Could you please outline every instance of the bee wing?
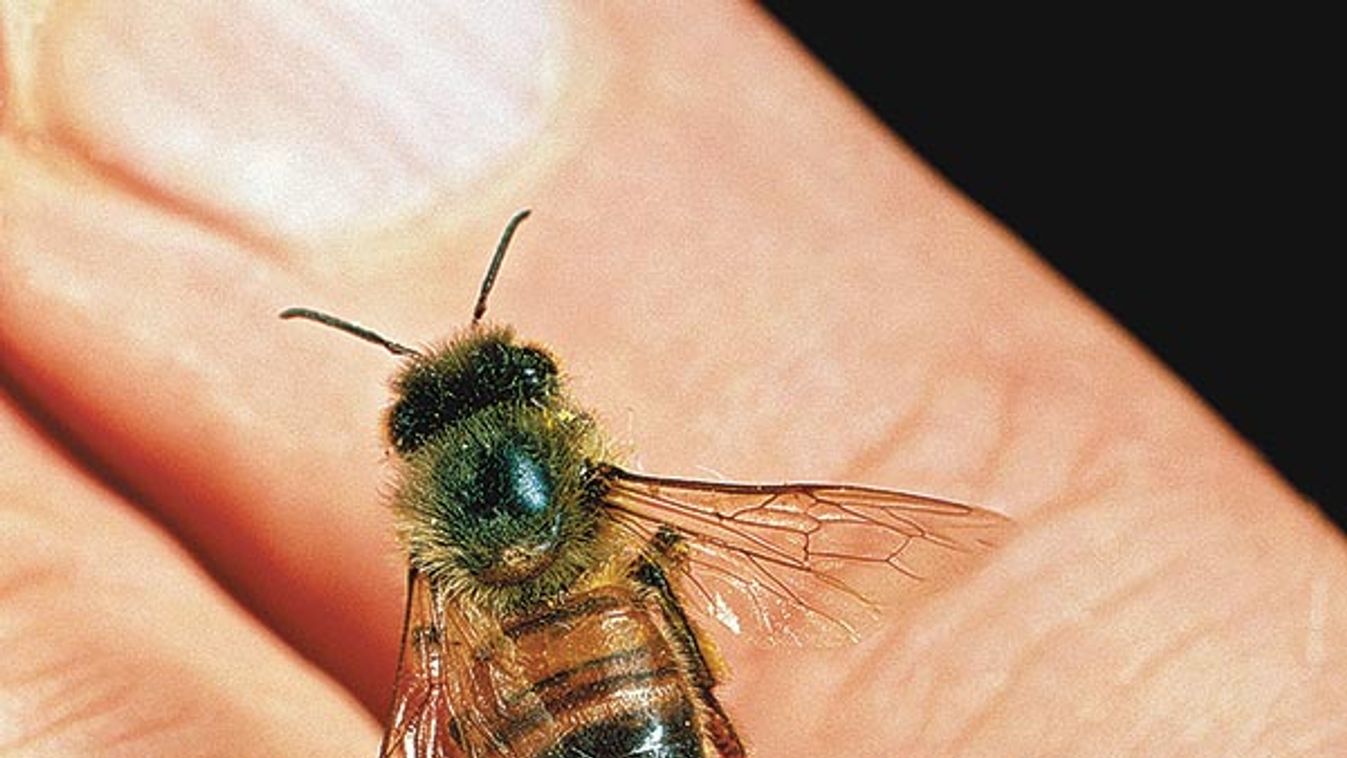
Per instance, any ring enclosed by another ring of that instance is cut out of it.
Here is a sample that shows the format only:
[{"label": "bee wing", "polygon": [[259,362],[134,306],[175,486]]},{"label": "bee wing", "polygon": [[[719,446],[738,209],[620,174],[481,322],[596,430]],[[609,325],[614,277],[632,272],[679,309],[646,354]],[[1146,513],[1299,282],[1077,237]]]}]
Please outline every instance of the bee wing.
[{"label": "bee wing", "polygon": [[660,551],[684,606],[751,640],[770,645],[829,645],[857,641],[878,618],[882,610],[930,592],[979,562],[980,556],[1006,539],[1015,526],[1008,518],[989,510],[915,494],[858,486],[799,483],[756,485],[652,477],[606,466],[606,508],[620,526]]},{"label": "bee wing", "polygon": [[522,708],[531,711],[533,737],[546,739],[551,722],[526,686],[520,691],[492,643],[500,634],[468,618],[423,575],[413,569],[409,572],[407,604],[400,657],[389,724],[380,749],[380,758],[523,758],[528,754],[505,742],[491,725],[508,722]]}]

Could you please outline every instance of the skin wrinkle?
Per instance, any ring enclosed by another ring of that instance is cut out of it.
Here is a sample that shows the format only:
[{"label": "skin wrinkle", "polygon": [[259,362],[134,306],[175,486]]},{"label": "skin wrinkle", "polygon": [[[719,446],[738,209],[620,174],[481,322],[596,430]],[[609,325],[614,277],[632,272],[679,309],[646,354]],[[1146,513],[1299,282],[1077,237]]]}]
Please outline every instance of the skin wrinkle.
[{"label": "skin wrinkle", "polygon": [[1013,465],[1008,454],[1017,435],[1015,430],[1021,427],[1016,423],[1020,416],[1018,410],[1024,402],[1028,390],[1024,383],[1011,379],[1001,381],[999,387],[994,391],[999,411],[996,415],[996,429],[992,441],[988,446],[981,463],[963,477],[978,492],[994,492],[992,485],[998,472]]},{"label": "skin wrinkle", "polygon": [[1304,646],[1305,665],[1315,668],[1321,667],[1326,657],[1324,627],[1326,622],[1329,585],[1322,577],[1314,577],[1309,581]]},{"label": "skin wrinkle", "polygon": [[[276,252],[264,236],[220,214],[209,213],[206,208],[155,184],[110,156],[105,156],[81,138],[79,130],[61,118],[52,118],[63,111],[38,97],[34,112],[27,115],[28,129],[19,134],[31,134],[33,138],[22,141],[25,147],[40,145],[40,156],[45,164],[61,166],[63,170],[75,172],[87,184],[96,184],[101,191],[123,195],[125,199],[133,199],[212,232],[256,253],[276,258]],[[41,30],[48,40],[58,37],[61,23],[69,20],[57,14]],[[37,67],[41,69],[45,58],[40,39],[33,45],[39,51]],[[0,161],[10,162],[14,156],[0,156]],[[119,44],[125,41],[114,36],[109,42]]]},{"label": "skin wrinkle", "polygon": [[[979,380],[979,386],[989,387],[999,409],[992,415],[997,421],[996,435],[990,444],[978,445],[976,455],[963,457],[958,466],[942,472],[956,482],[961,490],[972,493],[993,493],[1003,491],[995,485],[1003,476],[1003,471],[1014,470],[1019,463],[1008,454],[1023,437],[1023,409],[1035,407],[1034,398],[1044,396],[1040,388],[1046,387],[1045,379],[1033,370],[1017,370],[1013,364],[996,371],[997,380]],[[1000,360],[974,344],[972,356],[966,353],[939,360],[928,370],[921,395],[900,417],[889,424],[887,431],[878,441],[861,449],[841,469],[839,481],[867,481],[875,478],[873,473],[891,462],[902,465],[904,443],[914,444],[922,432],[934,433],[920,427],[933,416],[931,409],[943,383],[951,377],[978,377],[987,375],[986,364],[1000,364]],[[1111,424],[1102,422],[1109,414],[1101,411],[1097,414],[1102,421],[1091,425],[1096,431],[1084,438],[1078,447],[1079,453],[1064,467],[1059,494],[1046,497],[1036,495],[1032,504],[1035,511],[1052,504],[1064,506],[1072,500],[1086,500],[1098,487],[1080,488],[1083,478],[1078,474],[1106,454]]]},{"label": "skin wrinkle", "polygon": [[[1206,640],[1206,635],[1222,628],[1238,613],[1231,612],[1216,618],[1212,618],[1185,630],[1162,648],[1152,653],[1145,666],[1141,667],[1124,681],[1118,683],[1117,693],[1120,697],[1142,695],[1149,684],[1148,678],[1154,676],[1168,664],[1179,660],[1181,656],[1194,650],[1196,645]],[[1133,733],[1144,728],[1150,730],[1154,728],[1154,720],[1138,718],[1129,731]],[[1075,744],[1088,744],[1087,734],[1078,734],[1074,740]],[[1073,740],[1065,737],[1063,743],[1071,744]],[[1081,725],[1082,729],[1089,725]]]},{"label": "skin wrinkle", "polygon": [[[35,613],[14,594],[0,598],[0,614],[17,628],[0,635],[11,661],[39,661],[20,672],[3,676],[5,698],[18,704],[33,699],[22,708],[21,731],[0,748],[17,749],[49,742],[60,743],[64,734],[92,734],[100,747],[139,743],[181,722],[180,713],[150,714],[134,707],[149,690],[144,687],[144,669],[135,658],[115,665],[125,651],[107,649],[102,641],[121,638],[103,633],[73,645],[67,644],[68,631],[82,628],[79,624],[63,624],[72,609],[93,609],[99,601],[78,602],[96,587],[98,596],[105,595],[95,578],[91,583],[76,561],[52,562],[49,551],[28,550],[21,554],[9,551],[9,565],[20,565],[17,575],[35,578],[35,583],[24,588],[36,592],[41,612]],[[53,609],[49,598],[64,598],[65,604]],[[67,652],[55,655],[32,652],[37,649]],[[47,719],[36,718],[37,714],[56,715]],[[35,539],[27,544],[43,545]],[[110,735],[105,742],[100,735]]]},{"label": "skin wrinkle", "polygon": [[[939,657],[929,656],[919,637],[932,635],[942,640],[967,640],[976,637],[983,629],[985,616],[993,609],[988,606],[1000,598],[973,593],[964,604],[956,609],[952,625],[947,619],[950,611],[938,600],[905,617],[885,643],[873,646],[855,665],[844,687],[839,688],[843,693],[872,686],[876,672],[884,672],[884,679],[895,682],[911,702],[927,703],[928,707],[909,710],[904,715],[911,725],[902,730],[903,743],[894,747],[900,755],[923,754],[917,746],[930,743],[928,737],[944,714],[937,704],[941,703],[945,692],[940,682],[957,676],[956,667]],[[936,616],[938,632],[932,631],[930,616]],[[953,644],[953,649],[958,650],[961,645]]]},{"label": "skin wrinkle", "polygon": [[[8,671],[0,679],[6,686],[4,691],[6,696],[25,687],[37,689],[36,685],[59,679],[60,673],[77,669],[91,662],[96,656],[95,652],[87,648],[77,647],[57,655],[12,656],[9,660],[13,663],[22,662],[24,668],[12,672]],[[39,619],[25,618],[23,624],[15,624],[15,633],[1,636],[7,651],[21,650],[23,645],[43,645],[48,637],[43,631]],[[49,646],[54,652],[56,647]]]},{"label": "skin wrinkle", "polygon": [[863,446],[839,468],[838,481],[867,481],[873,478],[873,473],[882,469],[886,463],[901,458],[901,448],[921,432],[922,426],[930,420],[932,399],[939,381],[933,378],[923,382],[919,397],[890,422],[874,443]]},{"label": "skin wrinkle", "polygon": [[[837,689],[843,693],[856,691],[871,686],[876,671],[894,672],[885,677],[895,682],[909,682],[914,670],[922,668],[940,670],[948,667],[940,661],[927,659],[915,654],[909,641],[910,633],[908,627],[900,627],[892,644],[877,645],[857,664],[843,686]],[[971,631],[975,631],[981,626],[984,613],[989,609],[982,603],[969,604],[960,614],[955,625],[944,636],[956,639],[966,639]],[[921,745],[934,723],[935,710],[931,708],[918,710],[918,716],[907,738],[909,745]],[[937,672],[929,690],[939,690],[938,682],[947,676]],[[894,666],[894,649],[903,650],[901,666]]]},{"label": "skin wrinkle", "polygon": [[[950,747],[950,753],[956,755],[982,738],[980,733],[987,722],[997,717],[999,708],[1012,699],[1016,682],[1024,678],[1024,673],[1032,671],[1058,649],[1054,641],[1078,632],[1082,627],[1082,620],[1093,620],[1100,608],[1107,607],[1114,597],[1114,590],[1100,595],[1073,613],[1036,632],[1032,643],[1018,650],[1004,679],[1006,686],[999,688],[991,700],[980,703],[969,711],[970,716],[953,731],[960,735]],[[1157,574],[1161,567],[1151,567],[1142,575],[1130,581],[1118,590],[1124,592],[1134,584],[1150,584],[1163,575]],[[1066,565],[1049,564],[1051,575],[1063,576],[1069,569]],[[1028,579],[1023,582],[1057,585],[1058,581],[1046,579],[1040,572],[1039,577]]]},{"label": "skin wrinkle", "polygon": [[[1323,748],[1333,745],[1341,745],[1347,742],[1347,722],[1340,718],[1330,718],[1308,729],[1300,727],[1298,736],[1292,736],[1289,745],[1294,752],[1285,752],[1288,747],[1285,736],[1279,741],[1275,739],[1279,733],[1275,727],[1265,730],[1263,736],[1267,745],[1256,745],[1258,755],[1306,755],[1321,756],[1331,754]],[[1278,705],[1295,694],[1293,688],[1285,688],[1274,705]],[[1289,731],[1283,726],[1282,732]]]},{"label": "skin wrinkle", "polygon": [[34,746],[49,741],[58,742],[63,735],[78,734],[82,728],[87,733],[99,733],[102,723],[115,723],[117,719],[130,715],[132,709],[126,706],[134,701],[136,673],[115,674],[98,668],[108,666],[109,656],[93,647],[81,655],[67,658],[46,668],[43,682],[56,685],[56,689],[41,696],[24,710],[23,728],[11,743],[12,747]]},{"label": "skin wrinkle", "polygon": [[[1206,640],[1208,634],[1227,625],[1231,620],[1239,617],[1247,607],[1261,605],[1263,601],[1259,598],[1252,598],[1243,605],[1233,608],[1227,608],[1224,613],[1214,615],[1189,628],[1181,629],[1172,639],[1149,655],[1143,664],[1128,672],[1120,679],[1120,683],[1137,687],[1143,686],[1148,679],[1153,679],[1158,671],[1185,652],[1191,649],[1194,643]],[[1162,574],[1157,574],[1154,581],[1144,583],[1148,587],[1162,583],[1173,578]],[[1182,562],[1177,558],[1169,562],[1176,565]],[[1167,563],[1161,570],[1171,567]]]},{"label": "skin wrinkle", "polygon": [[[366,112],[378,112],[382,118],[361,120],[361,129],[379,129],[365,133],[359,147],[365,150],[378,150],[377,160],[383,161],[391,156],[402,168],[415,164],[413,149],[402,137],[408,130],[409,125],[394,118],[403,115],[402,110],[385,99],[381,104],[380,91],[384,84],[375,77],[369,56],[350,52],[368,38],[368,31],[362,37],[352,34],[351,24],[331,23],[341,18],[339,13],[323,13],[320,5],[287,4],[273,7],[271,12],[291,14],[291,18],[269,27],[296,31],[285,40],[287,50],[302,52],[321,64],[315,67],[323,71],[327,80],[340,88],[342,98],[358,103],[367,98],[369,107],[354,110]],[[314,17],[325,17],[326,23],[314,23]],[[336,44],[337,34],[343,33],[341,42],[348,44]],[[366,156],[366,163],[375,163]]]},{"label": "skin wrinkle", "polygon": [[[43,443],[54,459],[84,473],[108,491],[121,493],[127,501],[138,502],[143,499],[134,487],[109,466],[104,464],[90,447],[62,422],[44,409],[41,403],[22,389],[15,376],[23,371],[10,373],[10,367],[0,371],[0,413],[13,414],[26,432]],[[19,514],[10,508],[5,518],[27,518],[29,514]],[[31,506],[24,511],[33,511]]]},{"label": "skin wrinkle", "polygon": [[1055,649],[1051,644],[1055,638],[1068,632],[1074,632],[1078,627],[1078,619],[1069,618],[1056,624],[1038,637],[1036,642],[1019,652],[1003,678],[1003,686],[997,688],[991,699],[980,703],[970,709],[967,717],[962,720],[955,731],[959,736],[947,745],[950,754],[959,755],[976,737],[980,739],[987,721],[996,715],[997,709],[1011,698],[1015,680]]},{"label": "skin wrinkle", "polygon": [[[1183,671],[1182,665],[1169,666],[1181,661],[1183,655],[1199,649],[1205,643],[1226,639],[1212,633],[1232,626],[1231,622],[1243,618],[1256,618],[1258,611],[1268,608],[1270,604],[1266,594],[1266,588],[1257,588],[1242,602],[1236,605],[1222,604],[1219,613],[1206,619],[1196,626],[1186,629],[1172,641],[1153,653],[1144,666],[1129,678],[1130,689],[1139,693],[1138,702],[1149,702],[1144,696],[1144,689],[1152,683],[1163,680],[1161,674],[1168,668]],[[1270,709],[1260,706],[1249,712],[1244,703],[1221,701],[1228,707],[1243,708],[1240,712],[1229,714],[1235,723],[1247,725],[1256,720],[1264,720]],[[1140,741],[1144,738],[1138,732],[1143,729],[1153,730],[1155,722],[1152,718],[1137,723],[1131,731],[1130,739]],[[1278,700],[1297,688],[1293,682],[1283,681],[1276,684]],[[1278,637],[1281,632],[1273,630],[1264,631],[1256,627],[1249,630],[1254,634],[1270,634]],[[1184,583],[1183,577],[1174,577],[1174,583]],[[1230,739],[1232,730],[1221,730]],[[1242,746],[1235,754],[1247,754]],[[1264,725],[1259,731],[1266,732],[1271,727]],[[1213,727],[1209,727],[1205,733],[1210,735]],[[1248,634],[1239,639],[1246,640]],[[1158,735],[1154,739],[1164,739]],[[1202,739],[1211,739],[1205,735]]]},{"label": "skin wrinkle", "polygon": [[[985,466],[974,480],[979,492],[1005,492],[1018,494],[1037,512],[1095,501],[1100,494],[1098,485],[1087,485],[1080,473],[1107,454],[1119,419],[1131,416],[1118,410],[1115,403],[1096,398],[1071,418],[1079,424],[1066,433],[1070,449],[1056,450],[1052,469],[1040,473],[1037,480],[1048,485],[1047,490],[1029,489],[1017,483],[1016,472],[1024,468],[1017,456],[1022,451],[1016,446],[1036,443],[1045,432],[1035,422],[1038,405],[1054,400],[1080,407],[1078,391],[1068,377],[1066,390],[1062,390],[1056,372],[1037,367],[1056,365],[1051,356],[1045,355],[1041,361],[1033,355],[1010,364],[999,365],[1004,359],[991,356],[981,357],[982,362],[996,365],[995,375],[1001,378],[1002,424]],[[1030,353],[1037,349],[1029,340]]]},{"label": "skin wrinkle", "polygon": [[[127,497],[136,501],[180,535],[188,533],[187,541],[201,552],[199,560],[230,584],[242,601],[257,610],[260,603],[249,601],[266,592],[239,580],[240,572],[238,563],[245,564],[247,572],[257,571],[270,556],[283,554],[279,549],[268,552],[273,542],[272,535],[283,530],[275,530],[265,527],[250,527],[249,517],[266,517],[273,513],[278,521],[287,517],[283,514],[295,512],[288,502],[266,512],[242,508],[211,508],[214,502],[198,496],[189,488],[198,486],[199,478],[183,468],[170,468],[171,458],[166,460],[158,446],[147,446],[144,440],[132,440],[131,444],[119,444],[109,441],[119,433],[133,433],[139,421],[117,418],[101,419],[85,410],[82,417],[87,420],[79,430],[85,439],[100,443],[102,460],[109,461],[105,469],[118,471],[122,477],[136,482],[138,490],[131,490]],[[187,272],[193,282],[209,277],[232,281],[235,286],[234,296],[244,301],[243,306],[269,326],[272,307],[266,302],[275,298],[273,290],[285,289],[284,279],[266,274],[252,274],[242,265],[247,259],[234,255],[227,243],[218,243],[227,249],[203,259],[200,254],[183,258],[183,263],[163,264],[165,274],[176,278]],[[193,377],[192,390],[199,398],[208,390],[219,399],[213,420],[236,424],[242,422],[232,417],[232,412],[245,406],[229,402],[229,398],[235,396],[250,397],[248,377],[224,370],[219,376],[235,383],[217,387],[217,381],[202,382],[199,377]],[[222,531],[261,537],[261,545],[256,553],[233,565],[225,565],[219,560],[219,554],[199,547],[218,543]],[[60,387],[67,380],[64,376],[25,376],[27,386],[36,392],[38,388]],[[154,340],[156,358],[166,352],[169,360],[175,356],[178,332],[176,328],[167,338]],[[222,523],[205,536],[198,523],[203,512],[220,518]],[[178,239],[180,227],[174,225],[159,236],[167,245],[188,246]],[[207,329],[228,332],[228,326],[223,315],[205,320]],[[310,449],[322,450],[329,440],[325,435],[323,439],[303,440]],[[217,360],[209,367],[212,371],[226,369],[238,359]],[[316,593],[305,594],[305,588],[292,589],[292,595],[298,595],[300,599],[318,597]],[[157,466],[159,470],[156,482],[146,479],[142,473]],[[329,439],[345,440],[344,444],[357,439],[363,444],[366,436],[355,437],[343,435]],[[49,395],[45,404],[55,407],[71,401],[59,397],[54,403]],[[185,510],[162,504],[190,502],[194,507]],[[181,366],[169,362],[172,370],[181,381]],[[107,214],[114,215],[124,206],[113,203]],[[273,428],[281,423],[273,412],[268,422]],[[18,362],[17,369],[26,369],[27,357],[23,356]],[[300,636],[295,645],[303,648],[308,639]],[[226,459],[216,456],[212,462],[220,466]],[[240,280],[247,280],[243,292],[237,290]],[[196,529],[186,529],[183,525],[198,522]],[[290,628],[280,631],[295,640]],[[135,348],[134,340],[128,340],[127,351]],[[251,480],[236,476],[235,481],[241,484]],[[116,299],[112,294],[99,295],[109,301]],[[262,608],[258,615],[266,617],[268,608]],[[108,221],[99,215],[99,224],[108,225]],[[143,493],[145,489],[153,490],[153,498]],[[189,231],[180,235],[194,239]],[[90,328],[97,327],[98,321],[91,321]],[[307,350],[308,346],[300,341],[300,348]],[[213,380],[217,374],[211,373],[206,377]],[[260,466],[252,465],[251,469],[258,471]],[[178,422],[173,417],[167,425]],[[114,481],[117,490],[125,491]],[[247,427],[256,429],[256,425],[249,423]],[[106,425],[103,430],[98,428],[99,423]],[[63,416],[72,418],[68,410]],[[181,331],[187,333],[188,329],[182,326]],[[314,654],[311,645],[307,652]],[[334,456],[343,452],[336,449]],[[202,397],[202,401],[215,399]]]},{"label": "skin wrinkle", "polygon": [[[1262,733],[1269,746],[1263,749],[1263,754],[1281,753],[1285,748],[1274,747],[1278,744],[1272,741],[1273,736],[1300,733],[1299,737],[1291,737],[1294,744],[1309,743],[1319,739],[1323,745],[1335,744],[1340,746],[1347,742],[1347,721],[1334,717],[1340,714],[1332,713],[1331,706],[1318,706],[1328,716],[1322,724],[1306,729],[1306,721],[1298,711],[1303,707],[1298,703],[1288,703],[1291,699],[1304,700],[1301,692],[1309,687],[1318,690],[1314,699],[1318,701],[1324,696],[1336,695],[1347,687],[1341,680],[1330,680],[1329,684],[1335,685],[1338,692],[1332,692],[1333,687],[1324,688],[1325,681],[1317,677],[1326,661],[1316,664],[1304,661],[1302,669],[1303,675],[1289,686],[1283,688],[1265,710],[1270,715],[1271,725]],[[1329,563],[1328,558],[1333,552],[1332,545],[1323,551],[1323,560],[1317,561],[1313,568],[1307,568],[1307,573],[1312,574],[1311,585],[1319,581],[1319,571],[1328,569]],[[1314,755],[1328,754],[1327,750],[1318,750]],[[1288,708],[1292,711],[1289,719],[1286,712]]]},{"label": "skin wrinkle", "polygon": [[[1107,462],[1117,460],[1117,454],[1110,455],[1110,451],[1117,451],[1115,437],[1109,433],[1106,426],[1102,425],[1082,444],[1081,451],[1072,469],[1068,472],[1066,479],[1077,483],[1076,496],[1081,501],[1104,501],[1106,493],[1118,492],[1125,473],[1120,465],[1110,467]],[[1051,498],[1040,503],[1046,512],[1065,504]]]},{"label": "skin wrinkle", "polygon": [[1072,483],[1057,496],[1049,496],[1038,501],[1038,509],[1044,512],[1053,512],[1068,505],[1105,502],[1110,497],[1128,495],[1135,484],[1132,475],[1136,462],[1127,454],[1144,420],[1137,414],[1113,414],[1103,413],[1100,418],[1109,418],[1108,422],[1093,425],[1094,431],[1081,442],[1078,453],[1064,475],[1062,481]]},{"label": "skin wrinkle", "polygon": [[29,713],[60,714],[57,718],[43,722],[39,728],[22,734],[7,747],[26,755],[41,747],[63,754],[73,753],[118,756],[158,755],[183,744],[201,743],[200,737],[210,731],[209,725],[234,708],[224,699],[208,710],[201,708],[196,688],[188,698],[181,695],[165,698],[152,687],[159,677],[159,662],[125,657],[125,650],[101,650],[98,643],[43,669],[45,678],[59,680],[59,687],[29,708]]},{"label": "skin wrinkle", "polygon": [[[509,38],[488,24],[463,32],[472,11],[457,18],[438,7],[411,14],[373,14],[305,7],[287,11],[218,3],[169,9],[157,23],[138,13],[123,19],[114,5],[72,6],[45,27],[36,47],[43,57],[45,129],[102,173],[173,209],[220,228],[249,247],[282,247],[286,254],[350,258],[351,248],[393,232],[390,227],[436,203],[461,207],[478,182],[512,183],[507,164],[527,141],[555,143],[542,127],[552,124],[566,95],[557,85],[570,83],[559,68],[566,45],[552,11],[512,5],[486,14],[522,26]],[[164,30],[185,34],[200,50],[194,58],[165,37]],[[380,28],[358,37],[340,33],[353,24]],[[130,90],[124,99],[106,96],[120,87]],[[498,86],[482,71],[509,77]],[[155,126],[165,131],[164,139],[153,139]]]},{"label": "skin wrinkle", "polygon": [[71,166],[77,166],[79,171],[98,183],[102,191],[120,194],[124,200],[134,200],[173,216],[183,223],[194,226],[259,257],[282,263],[288,259],[279,244],[279,238],[269,236],[246,224],[232,219],[224,212],[212,212],[205,204],[193,202],[188,196],[174,194],[168,189],[162,188],[117,162],[102,158],[89,146],[81,141],[74,132],[59,122],[48,127],[43,140],[47,150],[57,152],[49,158]]},{"label": "skin wrinkle", "polygon": [[[175,699],[170,709],[162,713],[141,715],[137,718],[113,725],[109,734],[102,739],[101,747],[110,750],[119,750],[128,755],[152,755],[166,744],[173,744],[173,733],[185,730],[193,721],[205,719],[199,709],[188,704],[189,700]],[[157,746],[155,750],[146,749],[150,746]]]},{"label": "skin wrinkle", "polygon": [[[1202,743],[1218,755],[1245,755],[1245,750],[1238,749],[1231,743],[1236,724],[1243,725],[1252,720],[1263,718],[1261,706],[1250,710],[1244,703],[1233,703],[1226,699],[1227,691],[1219,690],[1204,697],[1202,718],[1207,719],[1205,723],[1198,718],[1185,723],[1175,723],[1170,720],[1158,718],[1156,713],[1143,713],[1137,718],[1126,736],[1128,744],[1134,744],[1146,754],[1155,754],[1185,743]],[[1204,638],[1196,635],[1186,649],[1190,652],[1200,652]],[[1152,673],[1157,677],[1166,672],[1163,666],[1156,666]],[[1174,691],[1169,689],[1163,694],[1173,695]],[[1168,663],[1178,659],[1175,655]],[[1146,702],[1163,702],[1158,699]],[[1218,745],[1217,739],[1225,741]],[[1285,692],[1285,685],[1279,689]]]},{"label": "skin wrinkle", "polygon": [[[984,615],[988,609],[981,607],[970,609],[962,618],[962,623],[948,635],[955,638],[963,638],[970,632],[975,633],[985,624]],[[926,711],[921,728],[914,733],[912,744],[922,744],[926,742],[932,723],[932,712]],[[958,727],[947,727],[945,731],[968,733],[971,743],[978,718],[974,718],[972,722]],[[884,658],[878,650],[875,656],[876,660],[860,666],[862,671],[873,671],[872,666],[882,663]],[[1156,580],[1163,580],[1160,568],[1151,578],[1139,580],[1136,585],[1153,585]],[[989,716],[994,710],[992,702],[984,701],[979,716]],[[998,701],[1009,696],[1009,687],[1004,687],[999,690]],[[1058,625],[1057,629],[1064,633],[1070,630],[1070,621]],[[1038,648],[1050,645],[1049,635],[1044,635]],[[1016,675],[1012,673],[1004,678],[1008,684],[1015,681]],[[950,676],[958,676],[957,672],[951,672]],[[1024,668],[1023,661],[1020,668]]]},{"label": "skin wrinkle", "polygon": [[[40,130],[34,132],[40,140],[43,163],[59,165],[74,172],[87,183],[98,186],[99,191],[120,196],[120,202],[135,201],[234,244],[249,252],[274,261],[286,259],[278,247],[279,238],[273,238],[256,228],[230,216],[226,209],[213,212],[208,206],[184,194],[175,194],[170,186],[162,186],[111,154],[106,155],[88,142],[80,128],[60,117],[65,115],[63,108],[43,102],[34,118]],[[51,22],[43,32],[50,40],[59,37],[59,24]],[[110,44],[121,45],[127,40],[114,36],[107,39]],[[12,160],[7,155],[0,160]],[[130,51],[122,50],[123,54],[130,55]]]},{"label": "skin wrinkle", "polygon": [[[191,743],[212,732],[216,723],[245,723],[252,717],[234,708],[220,683],[204,680],[193,683],[200,675],[189,668],[155,655],[152,659],[142,659],[131,650],[115,643],[124,638],[138,640],[137,634],[121,625],[78,640],[68,640],[68,631],[82,628],[57,610],[34,619],[19,635],[23,645],[75,651],[55,657],[18,652],[13,644],[5,648],[17,659],[51,658],[19,676],[5,678],[4,694],[12,702],[24,703],[20,722],[25,728],[0,747],[26,754],[40,746],[49,745],[63,755],[74,745],[101,755],[161,755],[165,746]],[[98,609],[99,600],[80,601],[96,585],[83,583],[52,594],[70,601],[67,608],[92,609],[99,618],[117,621],[117,616]],[[166,698],[154,684],[173,671],[172,698]],[[213,707],[202,709],[197,695],[214,691]],[[38,720],[36,713],[55,717]]]},{"label": "skin wrinkle", "polygon": [[930,390],[923,392],[920,398],[887,425],[873,444],[862,446],[839,470],[838,481],[868,481],[876,478],[874,472],[882,470],[887,463],[899,457],[901,448],[918,434],[922,426],[929,421]]},{"label": "skin wrinkle", "polygon": [[[1141,577],[1134,581],[1119,588],[1106,604],[1122,611],[1130,601],[1141,605],[1142,594],[1171,582],[1174,574],[1170,573],[1184,565],[1185,557],[1179,554],[1170,557],[1158,566],[1151,575]],[[1150,660],[1138,665],[1130,672],[1125,671],[1118,681],[1123,684],[1143,677]],[[1160,652],[1165,652],[1163,647]]]},{"label": "skin wrinkle", "polygon": [[[1334,744],[1341,745],[1347,742],[1347,725],[1340,717],[1341,713],[1335,713],[1329,708],[1320,707],[1318,711],[1325,717],[1321,725],[1311,725],[1308,729],[1302,722],[1296,723],[1290,720],[1286,712],[1288,704],[1295,711],[1295,704],[1287,702],[1293,699],[1300,699],[1300,690],[1295,687],[1286,687],[1268,710],[1272,715],[1269,726],[1262,734],[1263,741],[1270,745],[1276,744],[1272,738],[1278,735],[1291,735],[1294,743],[1318,741],[1323,744],[1328,744],[1331,740]],[[1329,755],[1330,751],[1322,750],[1315,755]],[[1267,754],[1274,752],[1271,748],[1264,748]]]},{"label": "skin wrinkle", "polygon": [[[59,560],[44,551],[46,558],[33,555],[30,559],[27,554],[34,551],[24,550],[23,540],[17,538],[32,536],[35,544],[43,544],[35,538],[42,536],[38,530],[29,525],[21,525],[18,519],[9,514],[0,515],[0,531],[5,535],[0,553],[6,557],[0,570],[0,609],[19,606],[27,595],[44,593],[53,585],[68,584],[75,571],[68,561]],[[25,556],[17,561],[15,556]],[[0,626],[0,636],[4,627]]]}]

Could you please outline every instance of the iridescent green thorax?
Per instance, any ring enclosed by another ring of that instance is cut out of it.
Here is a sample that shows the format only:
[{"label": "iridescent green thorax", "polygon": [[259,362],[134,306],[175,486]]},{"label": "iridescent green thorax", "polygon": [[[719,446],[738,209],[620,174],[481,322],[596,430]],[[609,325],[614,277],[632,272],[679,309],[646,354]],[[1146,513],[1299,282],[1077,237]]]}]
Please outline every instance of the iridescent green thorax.
[{"label": "iridescent green thorax", "polygon": [[499,612],[507,612],[557,596],[597,561],[595,546],[601,519],[595,488],[599,482],[589,462],[601,459],[603,446],[591,418],[568,403],[553,359],[540,347],[516,344],[509,329],[477,327],[435,352],[417,358],[395,382],[397,399],[389,415],[388,434],[404,463],[402,480],[394,505],[413,567],[462,599]]}]

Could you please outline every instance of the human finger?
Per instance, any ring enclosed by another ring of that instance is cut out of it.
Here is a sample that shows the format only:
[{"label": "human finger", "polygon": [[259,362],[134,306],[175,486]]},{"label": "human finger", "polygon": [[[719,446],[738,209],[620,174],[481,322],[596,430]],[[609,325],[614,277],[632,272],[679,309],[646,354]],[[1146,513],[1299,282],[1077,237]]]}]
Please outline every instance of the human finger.
[{"label": "human finger", "polygon": [[9,396],[0,397],[0,577],[0,699],[0,753],[8,755],[368,755],[378,737],[373,722],[345,689],[285,645],[216,586],[184,550],[138,510],[79,468],[18,410]]}]

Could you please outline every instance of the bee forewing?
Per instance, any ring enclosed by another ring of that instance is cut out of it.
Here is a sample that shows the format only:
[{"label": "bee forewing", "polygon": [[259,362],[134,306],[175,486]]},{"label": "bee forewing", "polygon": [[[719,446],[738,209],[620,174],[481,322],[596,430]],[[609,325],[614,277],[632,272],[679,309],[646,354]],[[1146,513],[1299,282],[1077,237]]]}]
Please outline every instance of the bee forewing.
[{"label": "bee forewing", "polygon": [[[488,725],[505,713],[532,705],[523,697],[510,704],[502,693],[510,688],[513,677],[502,669],[490,653],[491,641],[500,633],[480,622],[471,621],[438,593],[426,577],[413,570],[409,574],[407,606],[402,645],[388,727],[381,747],[380,758],[522,758],[528,754],[496,737]],[[534,735],[547,739],[547,724],[536,724]]]},{"label": "bee forewing", "polygon": [[985,509],[909,493],[857,486],[799,483],[755,485],[650,477],[610,467],[606,506],[619,525],[643,539],[669,545],[666,557],[682,600],[692,610],[753,641],[770,645],[832,645],[859,640],[886,611],[938,588],[982,562],[982,555],[1005,540],[1015,527],[1007,517]]}]

